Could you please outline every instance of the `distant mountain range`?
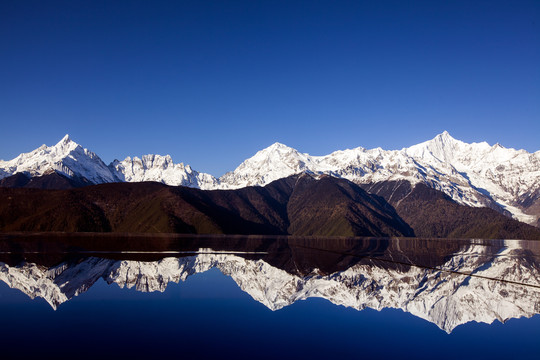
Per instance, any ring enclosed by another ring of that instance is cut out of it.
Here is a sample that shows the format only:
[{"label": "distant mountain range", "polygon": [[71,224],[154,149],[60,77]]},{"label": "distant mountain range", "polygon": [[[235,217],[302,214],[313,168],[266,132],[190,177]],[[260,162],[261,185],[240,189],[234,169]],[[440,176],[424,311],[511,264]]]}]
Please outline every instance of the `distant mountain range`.
[{"label": "distant mountain range", "polygon": [[0,161],[0,186],[63,189],[101,183],[154,181],[173,186],[179,185],[206,190],[225,189],[238,189],[250,186],[264,186],[276,180],[299,174],[306,173],[317,178],[323,175],[346,179],[386,198],[394,196],[383,191],[391,184],[402,184],[400,190],[407,188],[412,191],[418,184],[444,193],[457,204],[479,208],[486,207],[525,223],[539,226],[540,208],[540,151],[531,154],[526,151],[505,148],[498,144],[491,146],[484,142],[468,144],[453,138],[446,131],[433,139],[401,150],[365,149],[360,147],[348,150],[338,151],[325,156],[312,156],[278,143],[258,152],[235,169],[219,178],[196,171],[188,165],[174,163],[170,156],[146,155],[141,158],[128,157],[122,161],[115,160],[108,166],[95,154],[71,140],[67,135],[56,145],[49,147],[44,145],[31,152],[22,154],[9,161]]}]

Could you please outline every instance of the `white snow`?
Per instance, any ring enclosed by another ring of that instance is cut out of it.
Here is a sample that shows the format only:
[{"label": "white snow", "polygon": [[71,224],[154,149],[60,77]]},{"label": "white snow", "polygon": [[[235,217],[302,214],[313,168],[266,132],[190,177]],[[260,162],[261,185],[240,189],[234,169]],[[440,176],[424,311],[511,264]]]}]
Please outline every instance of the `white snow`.
[{"label": "white snow", "polygon": [[347,179],[360,184],[366,184],[390,180],[406,180],[414,184],[421,182],[445,193],[458,203],[470,206],[480,207],[497,204],[509,212],[518,220],[533,224],[537,221],[538,215],[527,214],[516,204],[519,198],[540,189],[540,151],[531,154],[523,150],[507,149],[498,144],[491,146],[485,142],[468,144],[452,138],[448,132],[444,132],[431,140],[400,150],[367,149],[360,147],[353,149],[335,152],[325,156],[311,156],[280,144],[275,144],[261,151],[245,161],[235,170],[226,174],[219,179],[219,188],[232,189],[252,185],[263,186],[274,180],[303,172],[309,172],[315,174],[326,174]]},{"label": "white snow", "polygon": [[[540,269],[535,256],[524,256],[529,250],[521,248],[521,242],[507,241],[507,246],[501,246],[499,253],[492,253],[492,247],[473,243],[452,254],[447,260],[435,269],[418,266],[383,266],[384,262],[363,261],[347,269],[329,274],[320,274],[316,269],[308,275],[296,275],[272,266],[264,261],[246,259],[237,255],[214,252],[210,249],[200,249],[197,255],[180,258],[171,257],[151,262],[90,258],[71,265],[63,264],[50,268],[30,263],[14,267],[0,262],[0,279],[12,288],[19,289],[32,298],[42,297],[54,308],[89,289],[100,278],[124,288],[134,288],[142,292],[164,291],[170,282],[177,283],[194,274],[217,268],[225,275],[230,277],[255,300],[272,310],[278,310],[300,300],[316,297],[325,299],[335,304],[361,310],[368,308],[379,310],[386,308],[400,309],[433,323],[448,333],[458,326],[471,321],[490,323],[496,320],[503,322],[511,318],[530,317],[538,313],[538,304],[540,300]],[[407,240],[398,240],[387,250],[388,258],[406,258],[411,254],[399,249],[407,247]]]},{"label": "white snow", "polygon": [[205,189],[213,188],[219,182],[213,176],[195,171],[188,165],[184,165],[183,163],[175,164],[169,155],[164,156],[158,155],[145,155],[141,158],[135,157],[134,158],[128,157],[122,161],[115,160],[110,166],[116,171],[117,177],[128,182],[157,181],[169,185],[177,186],[179,185]]},{"label": "white snow", "polygon": [[32,176],[40,176],[55,171],[69,177],[83,177],[93,183],[103,183],[119,181],[110,170],[96,154],[84,148],[73,141],[67,135],[55,145],[50,147],[43,145],[30,153],[24,153],[9,161],[0,161],[0,179],[18,173],[26,173]]},{"label": "white snow", "polygon": [[234,189],[250,186],[264,186],[275,180],[304,172],[316,175],[326,174],[347,179],[360,184],[365,184],[390,180],[407,180],[413,184],[422,183],[445,193],[458,203],[478,207],[497,205],[508,211],[518,220],[533,224],[538,220],[538,214],[528,214],[518,205],[518,200],[540,189],[540,150],[534,153],[502,147],[498,144],[491,146],[485,142],[469,144],[452,138],[446,131],[431,140],[400,150],[366,149],[361,147],[339,151],[323,156],[311,156],[279,143],[274,144],[260,151],[220,178],[193,170],[189,165],[174,162],[169,155],[145,155],[141,157],[128,157],[122,161],[116,160],[107,167],[97,155],[75,143],[67,135],[55,146],[48,147],[44,145],[29,153],[22,154],[10,161],[0,161],[0,179],[21,172],[36,176],[52,171],[58,171],[66,175],[83,177],[94,183],[121,181],[133,182],[156,181],[171,185],[180,185],[204,189]]}]

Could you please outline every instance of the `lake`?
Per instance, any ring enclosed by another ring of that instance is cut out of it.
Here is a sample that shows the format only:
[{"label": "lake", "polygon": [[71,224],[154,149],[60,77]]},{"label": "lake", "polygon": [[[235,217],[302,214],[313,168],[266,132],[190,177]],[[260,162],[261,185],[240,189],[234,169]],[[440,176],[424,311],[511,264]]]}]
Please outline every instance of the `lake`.
[{"label": "lake", "polygon": [[356,358],[467,359],[528,358],[537,357],[540,348],[540,242],[518,240],[480,240],[286,237],[80,234],[19,234],[0,234],[0,303],[1,331],[4,357],[108,358],[117,357],[142,358],[164,356],[209,358],[222,357],[274,359],[279,358],[323,358],[350,357]]}]

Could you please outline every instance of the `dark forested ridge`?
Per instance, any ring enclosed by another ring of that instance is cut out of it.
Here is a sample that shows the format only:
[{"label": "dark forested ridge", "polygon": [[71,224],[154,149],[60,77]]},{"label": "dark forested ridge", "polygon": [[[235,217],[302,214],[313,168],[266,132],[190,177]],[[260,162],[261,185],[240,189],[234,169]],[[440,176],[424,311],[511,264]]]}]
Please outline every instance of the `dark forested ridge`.
[{"label": "dark forested ridge", "polygon": [[277,234],[339,236],[414,236],[413,231],[384,200],[369,194],[356,185],[346,180],[327,177],[317,180],[308,175],[301,175],[278,180],[264,187],[249,187],[236,190],[219,190],[207,191],[186,187],[173,187],[155,183],[113,183],[66,190],[45,190],[21,188],[0,188],[0,230],[5,231],[61,231],[76,232],[80,231],[115,232],[164,232],[214,234]]},{"label": "dark forested ridge", "polygon": [[[302,174],[275,181],[264,187],[250,187],[234,190],[217,190],[207,191],[181,186],[175,187],[152,182],[136,183],[112,183],[60,190],[0,187],[0,231],[38,231],[222,234],[312,235],[325,236],[404,236],[466,238],[470,237],[540,239],[540,229],[518,222],[487,208],[475,208],[459,205],[443,193],[420,184],[413,187],[407,182],[387,182],[368,187],[369,193],[350,181],[327,176],[316,179],[309,175]],[[62,187],[64,180],[52,174],[40,183],[51,182]],[[26,180],[12,178],[20,184]],[[79,184],[66,184],[73,187]]]},{"label": "dark forested ridge", "polygon": [[6,178],[0,179],[0,187],[17,188],[51,189],[61,190],[62,189],[69,189],[92,185],[87,179],[81,178],[72,178],[55,171],[50,171],[50,172],[41,176],[31,176],[24,173],[17,173]]},{"label": "dark forested ridge", "polygon": [[413,186],[407,181],[388,181],[370,185],[363,187],[368,191],[384,198],[394,207],[399,215],[414,229],[416,236],[421,237],[464,238],[530,239],[540,239],[540,229],[512,219],[490,208],[477,208],[458,204],[445,194],[420,183]]}]

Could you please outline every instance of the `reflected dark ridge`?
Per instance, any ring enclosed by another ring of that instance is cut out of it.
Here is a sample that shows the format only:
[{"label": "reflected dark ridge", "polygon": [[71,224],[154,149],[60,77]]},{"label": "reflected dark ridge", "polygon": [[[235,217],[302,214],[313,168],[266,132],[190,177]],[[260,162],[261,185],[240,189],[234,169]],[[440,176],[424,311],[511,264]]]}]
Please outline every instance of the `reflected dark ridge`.
[{"label": "reflected dark ridge", "polygon": [[359,310],[397,308],[431,322],[448,333],[460,325],[472,321],[488,323],[522,317],[530,317],[540,312],[540,246],[537,242],[514,240],[468,240],[357,238],[270,237],[252,236],[108,236],[88,234],[74,236],[67,234],[53,236],[10,234],[0,237],[0,279],[12,288],[20,290],[32,298],[42,297],[55,309],[63,303],[85,292],[101,278],[108,283],[144,292],[165,291],[169,283],[185,281],[189,276],[216,268],[233,279],[242,290],[271,310],[277,310],[307,298],[321,297],[335,304]]}]

